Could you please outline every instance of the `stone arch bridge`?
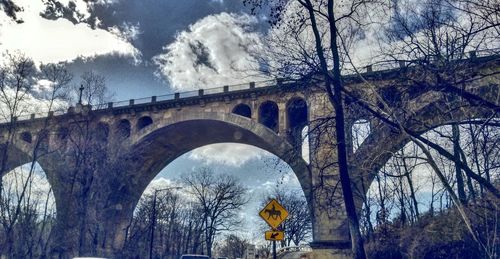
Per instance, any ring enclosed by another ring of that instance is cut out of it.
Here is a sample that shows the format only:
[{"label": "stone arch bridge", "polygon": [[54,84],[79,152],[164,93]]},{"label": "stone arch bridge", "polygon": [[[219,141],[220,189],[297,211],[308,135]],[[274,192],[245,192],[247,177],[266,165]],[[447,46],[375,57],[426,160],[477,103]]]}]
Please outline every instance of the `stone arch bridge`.
[{"label": "stone arch bridge", "polygon": [[[214,143],[230,142],[249,144],[271,152],[289,164],[298,178],[308,201],[313,221],[313,254],[315,258],[349,258],[350,238],[338,183],[333,126],[332,109],[320,82],[305,83],[279,80],[274,85],[261,85],[253,83],[136,100],[93,107],[78,105],[64,114],[38,118],[16,119],[0,125],[0,135],[3,149],[2,172],[7,172],[16,167],[36,159],[47,175],[55,196],[57,213],[54,256],[64,258],[88,255],[108,257],[117,256],[124,243],[127,228],[137,202],[148,184],[162,168],[181,155],[195,148]],[[369,70],[361,76],[345,76],[344,81],[351,94],[375,105],[383,106],[382,101],[390,104],[406,126],[419,132],[444,124],[475,118],[485,118],[496,113],[499,109],[483,108],[475,102],[460,102],[435,89],[420,86],[408,81],[401,83],[401,73],[412,74],[411,70],[392,69],[380,71]],[[346,116],[348,137],[354,122],[365,119],[370,123],[370,134],[356,150],[349,144],[349,158],[354,189],[358,191],[357,204],[361,210],[362,198],[378,169],[399,149],[409,141],[408,137],[383,123],[350,99],[346,99]],[[497,55],[468,60],[468,69],[474,72],[469,80],[461,86],[469,92],[484,99],[498,107],[500,95],[498,89],[500,67]],[[310,164],[301,155],[302,133],[304,126],[309,126]],[[383,98],[377,100],[375,92]]]}]

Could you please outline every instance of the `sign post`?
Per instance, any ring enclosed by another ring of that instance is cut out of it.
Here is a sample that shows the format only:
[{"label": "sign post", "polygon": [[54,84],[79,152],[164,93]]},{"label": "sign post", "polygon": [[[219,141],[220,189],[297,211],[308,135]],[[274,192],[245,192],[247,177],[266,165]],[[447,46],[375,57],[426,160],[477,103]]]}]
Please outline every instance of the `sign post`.
[{"label": "sign post", "polygon": [[274,240],[272,241],[273,245],[273,259],[277,259],[276,248],[276,241]]},{"label": "sign post", "polygon": [[277,230],[279,226],[288,216],[288,212],[277,200],[273,199],[259,212],[259,216],[273,229],[270,231],[265,231],[265,239],[273,241],[273,259],[276,259],[276,241],[284,240],[284,232]]}]

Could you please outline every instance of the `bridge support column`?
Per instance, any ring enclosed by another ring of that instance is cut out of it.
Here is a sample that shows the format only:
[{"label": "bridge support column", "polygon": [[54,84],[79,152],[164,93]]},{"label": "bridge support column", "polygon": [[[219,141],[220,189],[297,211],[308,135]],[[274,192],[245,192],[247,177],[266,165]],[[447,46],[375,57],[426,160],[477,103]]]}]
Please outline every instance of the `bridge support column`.
[{"label": "bridge support column", "polygon": [[65,195],[57,195],[56,198],[62,205],[57,207],[57,215],[54,236],[54,240],[52,252],[54,256],[61,258],[71,258],[77,256],[85,256],[114,257],[117,251],[121,250],[124,244],[127,227],[130,221],[129,218],[133,211],[127,209],[120,203],[116,203],[104,205],[97,201],[92,199],[82,202],[80,197],[74,193],[68,193]]},{"label": "bridge support column", "polygon": [[[50,168],[44,167],[52,185],[57,210],[56,223],[53,230],[53,239],[51,253],[53,258],[71,258],[79,256],[86,256],[116,258],[123,248],[127,231],[135,206],[140,195],[131,191],[126,185],[127,181],[121,177],[123,175],[109,167],[109,171],[91,170],[74,170],[70,167],[64,166],[64,162],[56,162],[52,160],[49,164]],[[51,165],[59,165],[55,167]]]},{"label": "bridge support column", "polygon": [[309,134],[310,158],[310,169],[312,181],[312,188],[309,202],[313,215],[312,221],[313,229],[313,240],[310,245],[313,250],[311,257],[315,259],[337,259],[352,258],[350,234],[344,203],[338,168],[336,137],[334,121],[323,119],[333,114],[333,108],[328,100],[323,96],[312,96],[309,98],[310,114],[310,130]]},{"label": "bridge support column", "polygon": [[[313,207],[313,241],[310,245],[313,250],[312,254],[312,258],[317,259],[337,259],[352,258],[350,237],[348,223],[343,202],[342,193],[338,180],[338,176],[333,172],[329,175],[321,174],[320,176],[317,171],[313,169],[313,174],[316,173],[316,177],[316,186],[314,196],[312,203]],[[317,180],[322,180],[319,183]]]}]

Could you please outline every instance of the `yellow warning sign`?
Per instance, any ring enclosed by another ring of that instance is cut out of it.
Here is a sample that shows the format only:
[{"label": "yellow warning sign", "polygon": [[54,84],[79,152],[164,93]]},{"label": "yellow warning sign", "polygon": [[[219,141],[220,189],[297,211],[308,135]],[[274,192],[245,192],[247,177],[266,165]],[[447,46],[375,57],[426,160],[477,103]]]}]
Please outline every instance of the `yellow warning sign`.
[{"label": "yellow warning sign", "polygon": [[276,229],[288,216],[288,213],[285,208],[274,199],[272,199],[259,213],[260,217],[264,219],[269,225],[272,229]]},{"label": "yellow warning sign", "polygon": [[265,239],[267,240],[276,241],[280,241],[284,239],[284,231],[266,231],[265,234]]}]

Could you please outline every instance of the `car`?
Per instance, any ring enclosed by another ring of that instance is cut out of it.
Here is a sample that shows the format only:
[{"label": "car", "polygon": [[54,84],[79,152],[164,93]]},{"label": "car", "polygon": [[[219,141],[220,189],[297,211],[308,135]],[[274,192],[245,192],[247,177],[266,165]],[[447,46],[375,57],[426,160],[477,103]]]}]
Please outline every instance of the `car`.
[{"label": "car", "polygon": [[205,255],[189,254],[185,254],[181,256],[180,259],[210,259],[209,256]]}]

